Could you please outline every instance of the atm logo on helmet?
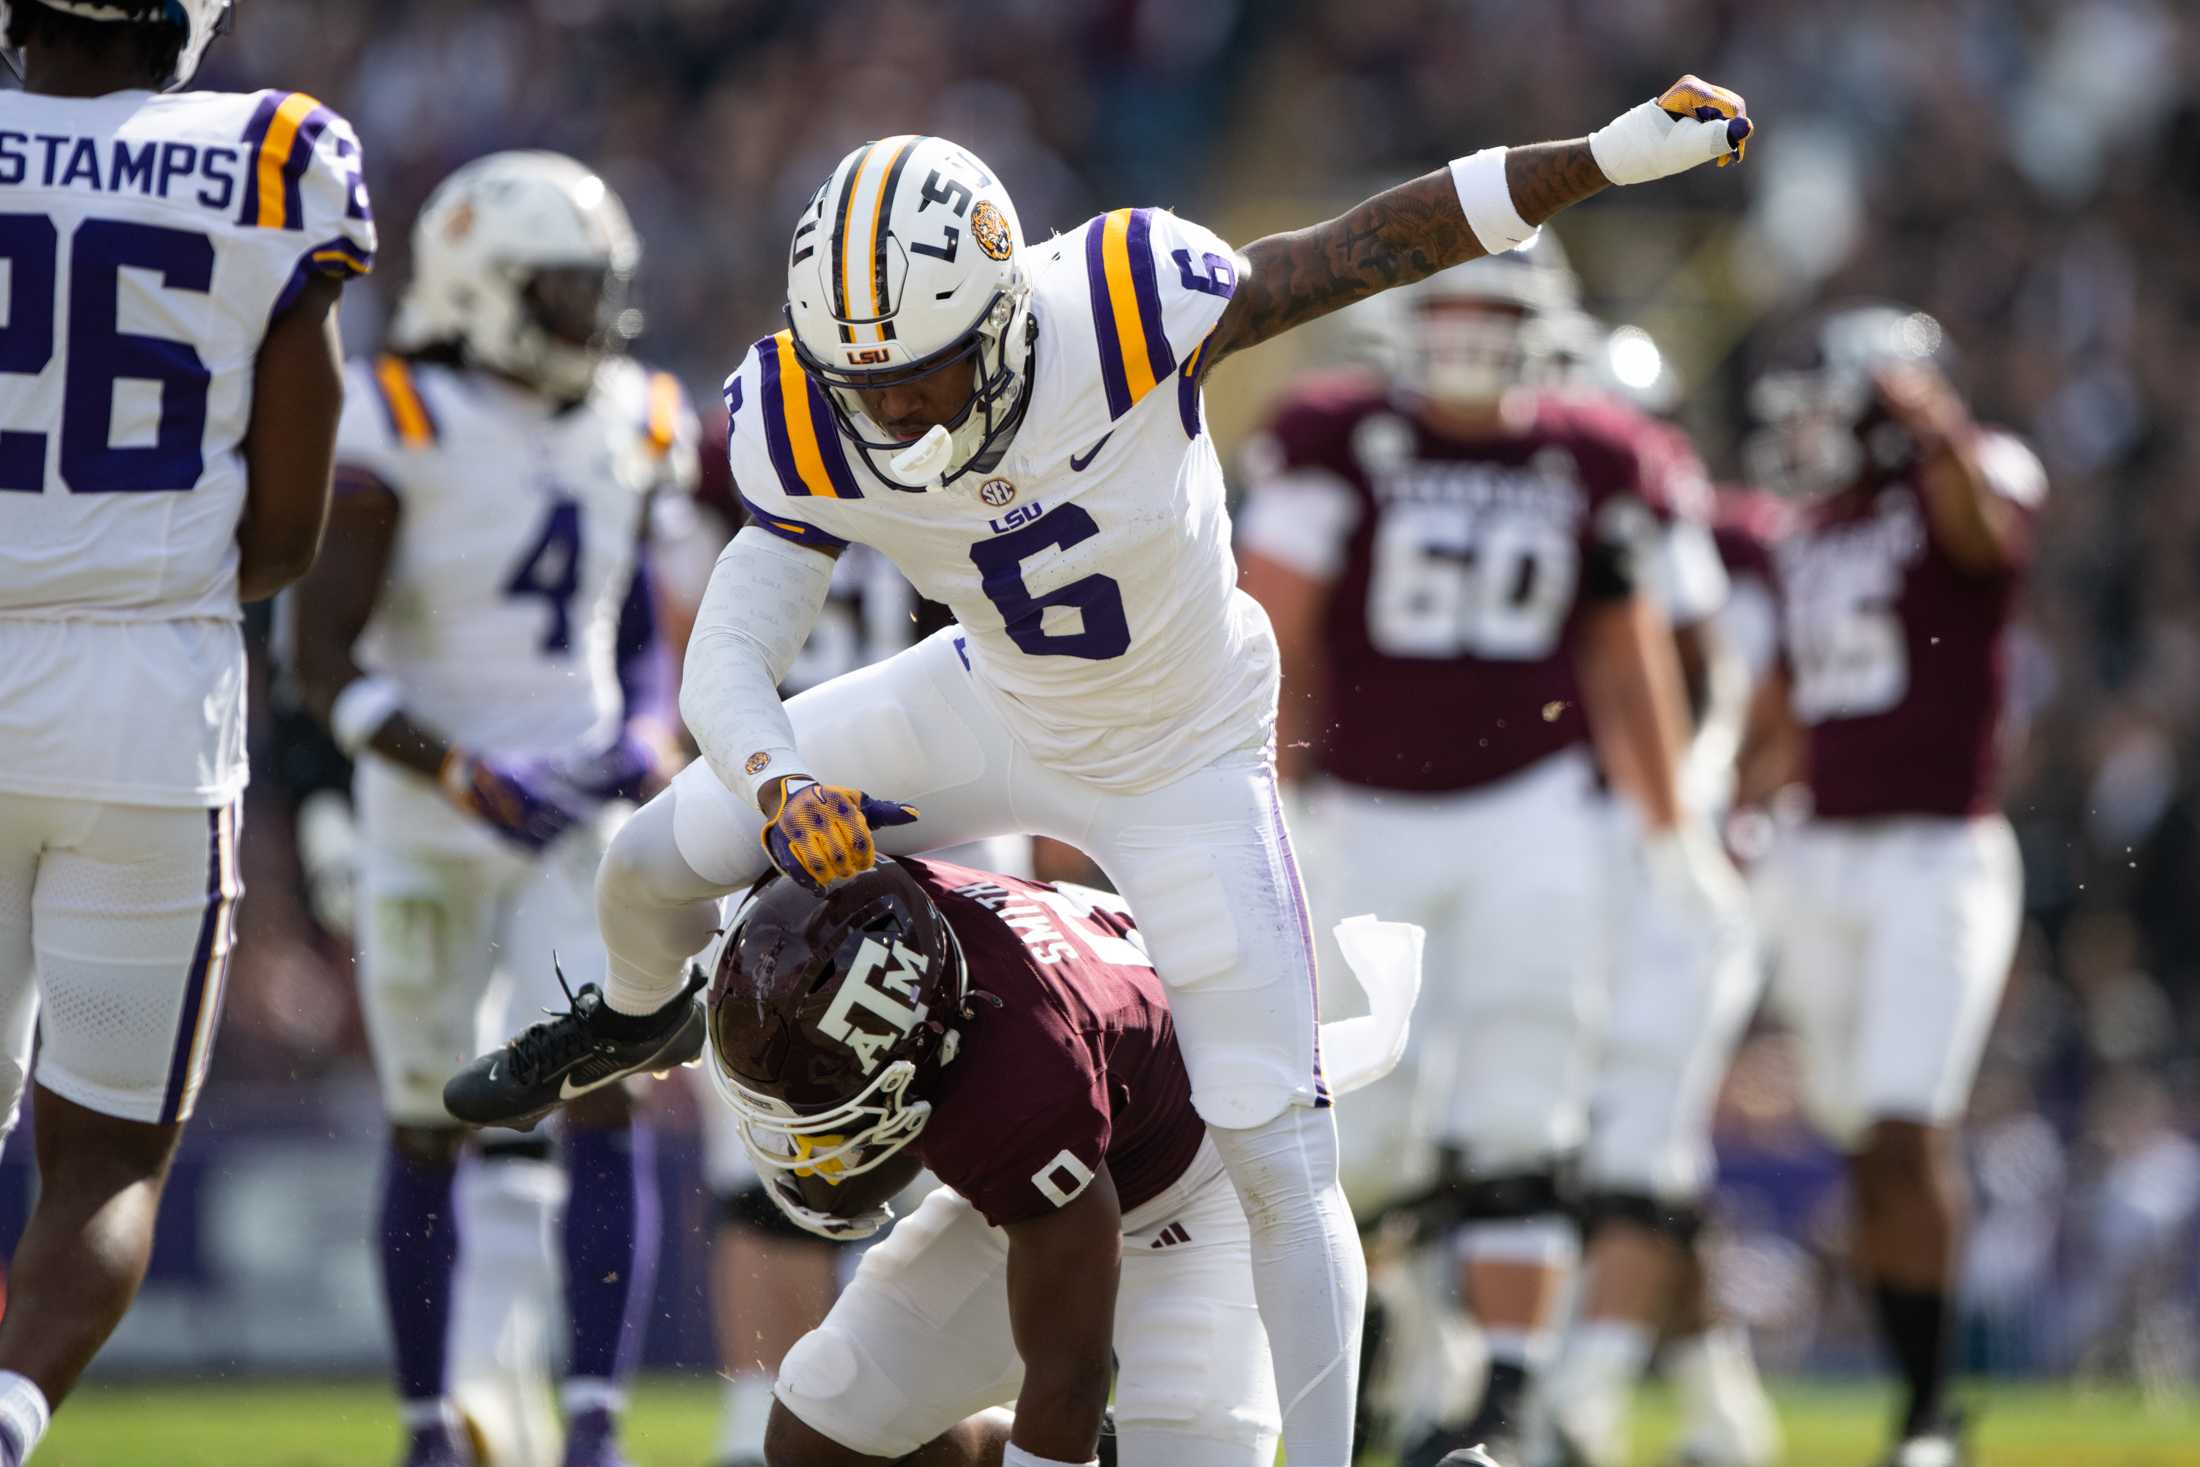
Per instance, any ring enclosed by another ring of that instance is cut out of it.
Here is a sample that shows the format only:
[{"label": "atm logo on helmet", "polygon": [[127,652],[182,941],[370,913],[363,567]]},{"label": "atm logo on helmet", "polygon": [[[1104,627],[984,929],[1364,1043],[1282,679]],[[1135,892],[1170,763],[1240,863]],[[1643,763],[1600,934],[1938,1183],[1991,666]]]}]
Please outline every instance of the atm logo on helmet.
[{"label": "atm logo on helmet", "polygon": [[[907,949],[896,940],[867,938],[818,1024],[820,1031],[843,1044],[855,1055],[866,1076],[875,1073],[888,1052],[924,1018],[928,1008],[915,995],[927,967],[923,955]],[[891,1033],[856,1024],[857,1010],[890,1027]]]}]

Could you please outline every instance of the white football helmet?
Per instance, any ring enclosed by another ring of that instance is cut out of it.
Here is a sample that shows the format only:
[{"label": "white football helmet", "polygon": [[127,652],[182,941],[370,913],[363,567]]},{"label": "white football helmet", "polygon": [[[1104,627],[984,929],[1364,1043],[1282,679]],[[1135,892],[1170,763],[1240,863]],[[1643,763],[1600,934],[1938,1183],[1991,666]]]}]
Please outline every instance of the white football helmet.
[{"label": "white football helmet", "polygon": [[[839,429],[886,482],[911,491],[946,483],[998,459],[1013,433],[1025,404],[1031,343],[1030,286],[1019,255],[1023,242],[1014,204],[991,171],[970,152],[943,138],[902,135],[866,144],[847,154],[801,214],[790,247],[786,312],[796,355],[807,372],[827,387]],[[972,394],[959,413],[915,444],[895,440],[865,415],[855,390],[915,380],[967,359],[976,362]]]},{"label": "white football helmet", "polygon": [[1369,325],[1380,333],[1379,359],[1398,386],[1434,402],[1469,406],[1492,402],[1514,388],[1554,385],[1566,377],[1581,313],[1578,281],[1554,236],[1546,230],[1534,245],[1472,260],[1375,298]]},{"label": "white football helmet", "polygon": [[640,328],[640,316],[626,301],[641,254],[640,243],[621,200],[594,171],[570,157],[538,150],[491,154],[464,165],[438,186],[420,212],[413,235],[413,272],[389,336],[397,351],[413,351],[455,341],[472,361],[564,399],[584,397],[604,359],[622,353]]},{"label": "white football helmet", "polygon": [[[233,0],[140,0],[134,4],[111,3],[103,0],[0,0],[0,37],[5,35],[15,4],[41,5],[57,12],[96,22],[152,23],[180,26],[187,32],[173,72],[163,83],[163,89],[172,91],[186,85],[194,75],[212,38],[229,30],[233,20]],[[21,57],[13,47],[4,48],[6,60],[19,77],[22,73]]]},{"label": "white football helmet", "polygon": [[1946,368],[1954,355],[1940,322],[1922,311],[1890,302],[1867,302],[1837,307],[1814,319],[1774,349],[1772,368],[1759,375],[1748,389],[1748,409],[1757,426],[1743,444],[1743,461],[1753,482],[1782,493],[1808,495],[1841,488],[1869,469],[1892,471],[1908,461],[1915,448],[1908,435],[1881,410],[1873,375],[1884,367],[1914,364]]}]

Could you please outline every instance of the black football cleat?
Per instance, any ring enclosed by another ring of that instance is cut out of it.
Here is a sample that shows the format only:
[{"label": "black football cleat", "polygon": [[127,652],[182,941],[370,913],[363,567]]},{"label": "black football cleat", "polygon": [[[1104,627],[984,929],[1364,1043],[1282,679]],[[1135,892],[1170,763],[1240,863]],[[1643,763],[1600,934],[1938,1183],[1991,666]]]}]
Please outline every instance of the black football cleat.
[{"label": "black football cleat", "polygon": [[698,1063],[706,1041],[706,1019],[696,997],[706,981],[703,971],[695,967],[680,994],[650,1016],[628,1016],[610,1010],[599,987],[584,984],[577,993],[565,987],[571,1008],[529,1028],[497,1050],[478,1058],[446,1083],[442,1097],[451,1116],[468,1124],[529,1130],[556,1107],[636,1073],[661,1072]]}]

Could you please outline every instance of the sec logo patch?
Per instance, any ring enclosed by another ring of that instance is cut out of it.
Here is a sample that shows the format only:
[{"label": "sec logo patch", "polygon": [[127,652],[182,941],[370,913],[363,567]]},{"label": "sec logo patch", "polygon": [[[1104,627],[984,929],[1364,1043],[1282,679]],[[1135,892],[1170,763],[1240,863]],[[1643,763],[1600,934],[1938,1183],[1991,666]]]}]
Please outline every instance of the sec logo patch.
[{"label": "sec logo patch", "polygon": [[984,482],[979,491],[979,496],[983,503],[990,507],[997,508],[1005,507],[1016,498],[1017,489],[1011,482],[1002,478],[995,478]]}]

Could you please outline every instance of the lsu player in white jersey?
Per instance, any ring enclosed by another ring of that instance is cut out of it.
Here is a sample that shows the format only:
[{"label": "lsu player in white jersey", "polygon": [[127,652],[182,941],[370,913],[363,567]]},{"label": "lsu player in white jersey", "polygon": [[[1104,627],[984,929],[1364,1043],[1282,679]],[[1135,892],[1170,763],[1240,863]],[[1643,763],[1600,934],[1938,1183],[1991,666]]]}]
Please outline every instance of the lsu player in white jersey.
[{"label": "lsu player in white jersey", "polygon": [[[354,789],[361,823],[360,974],[365,1013],[392,1134],[381,1207],[382,1264],[412,1465],[464,1461],[449,1396],[449,1323],[459,1234],[452,1192],[466,1130],[442,1108],[440,1082],[452,1065],[559,993],[546,953],[581,981],[604,966],[588,893],[609,832],[654,775],[650,748],[629,726],[614,643],[637,573],[652,494],[693,489],[698,427],[678,385],[625,355],[639,242],[618,199],[588,167],[557,154],[497,153],[461,167],[432,194],[414,228],[414,268],[385,355],[353,364],[339,448],[331,551],[296,597],[296,670],[302,694],[357,763]],[[574,1467],[614,1467],[624,1382],[636,1363],[653,1284],[657,1223],[653,1148],[620,1087],[607,1087],[569,1106],[559,1143],[576,1184],[565,1220],[568,1350],[566,1462]]]},{"label": "lsu player in white jersey", "polygon": [[305,94],[179,92],[229,15],[228,0],[18,0],[0,4],[0,31],[25,88],[0,100],[0,657],[0,1134],[17,1120],[39,1030],[35,1119],[42,1189],[14,1257],[0,1343],[0,1465],[29,1456],[57,1405],[125,1313],[145,1272],[167,1166],[208,1068],[235,931],[237,817],[246,777],[243,603],[270,597],[312,563],[328,512],[331,458],[342,394],[336,312],[342,281],[371,267],[376,236],[350,125]]},{"label": "lsu player in white jersey", "polygon": [[[1163,209],[1118,209],[1047,242],[1025,240],[1001,180],[944,138],[894,136],[848,153],[798,217],[789,255],[788,328],[756,344],[726,384],[734,476],[754,518],[722,555],[687,654],[682,711],[705,757],[621,831],[598,880],[598,910],[611,956],[607,993],[454,1077],[445,1094],[454,1112],[484,1122],[525,1121],[573,1090],[654,1065],[693,1009],[690,961],[719,922],[719,900],[771,867],[817,887],[867,868],[880,848],[903,853],[1018,829],[1067,841],[1096,859],[1130,903],[1167,980],[1195,1097],[1253,1220],[1256,1291],[1271,1330],[1287,1452],[1295,1467],[1343,1467],[1349,1456],[1365,1266],[1337,1177],[1336,1131],[1318,1065],[1311,932],[1276,793],[1270,748],[1278,663],[1266,617],[1236,589],[1221,470],[1202,415],[1201,381],[1220,359],[1372,293],[1528,240],[1545,217],[1612,184],[1647,181],[1736,154],[1749,129],[1740,98],[1690,79],[1586,139],[1481,152],[1379,195],[1339,218],[1237,248]],[[775,687],[824,596],[834,554],[858,540],[879,549],[961,622],[889,661],[782,704]],[[521,1049],[570,1054],[560,1069],[513,1071]],[[1037,1460],[1012,1442],[1008,1463]]]}]

